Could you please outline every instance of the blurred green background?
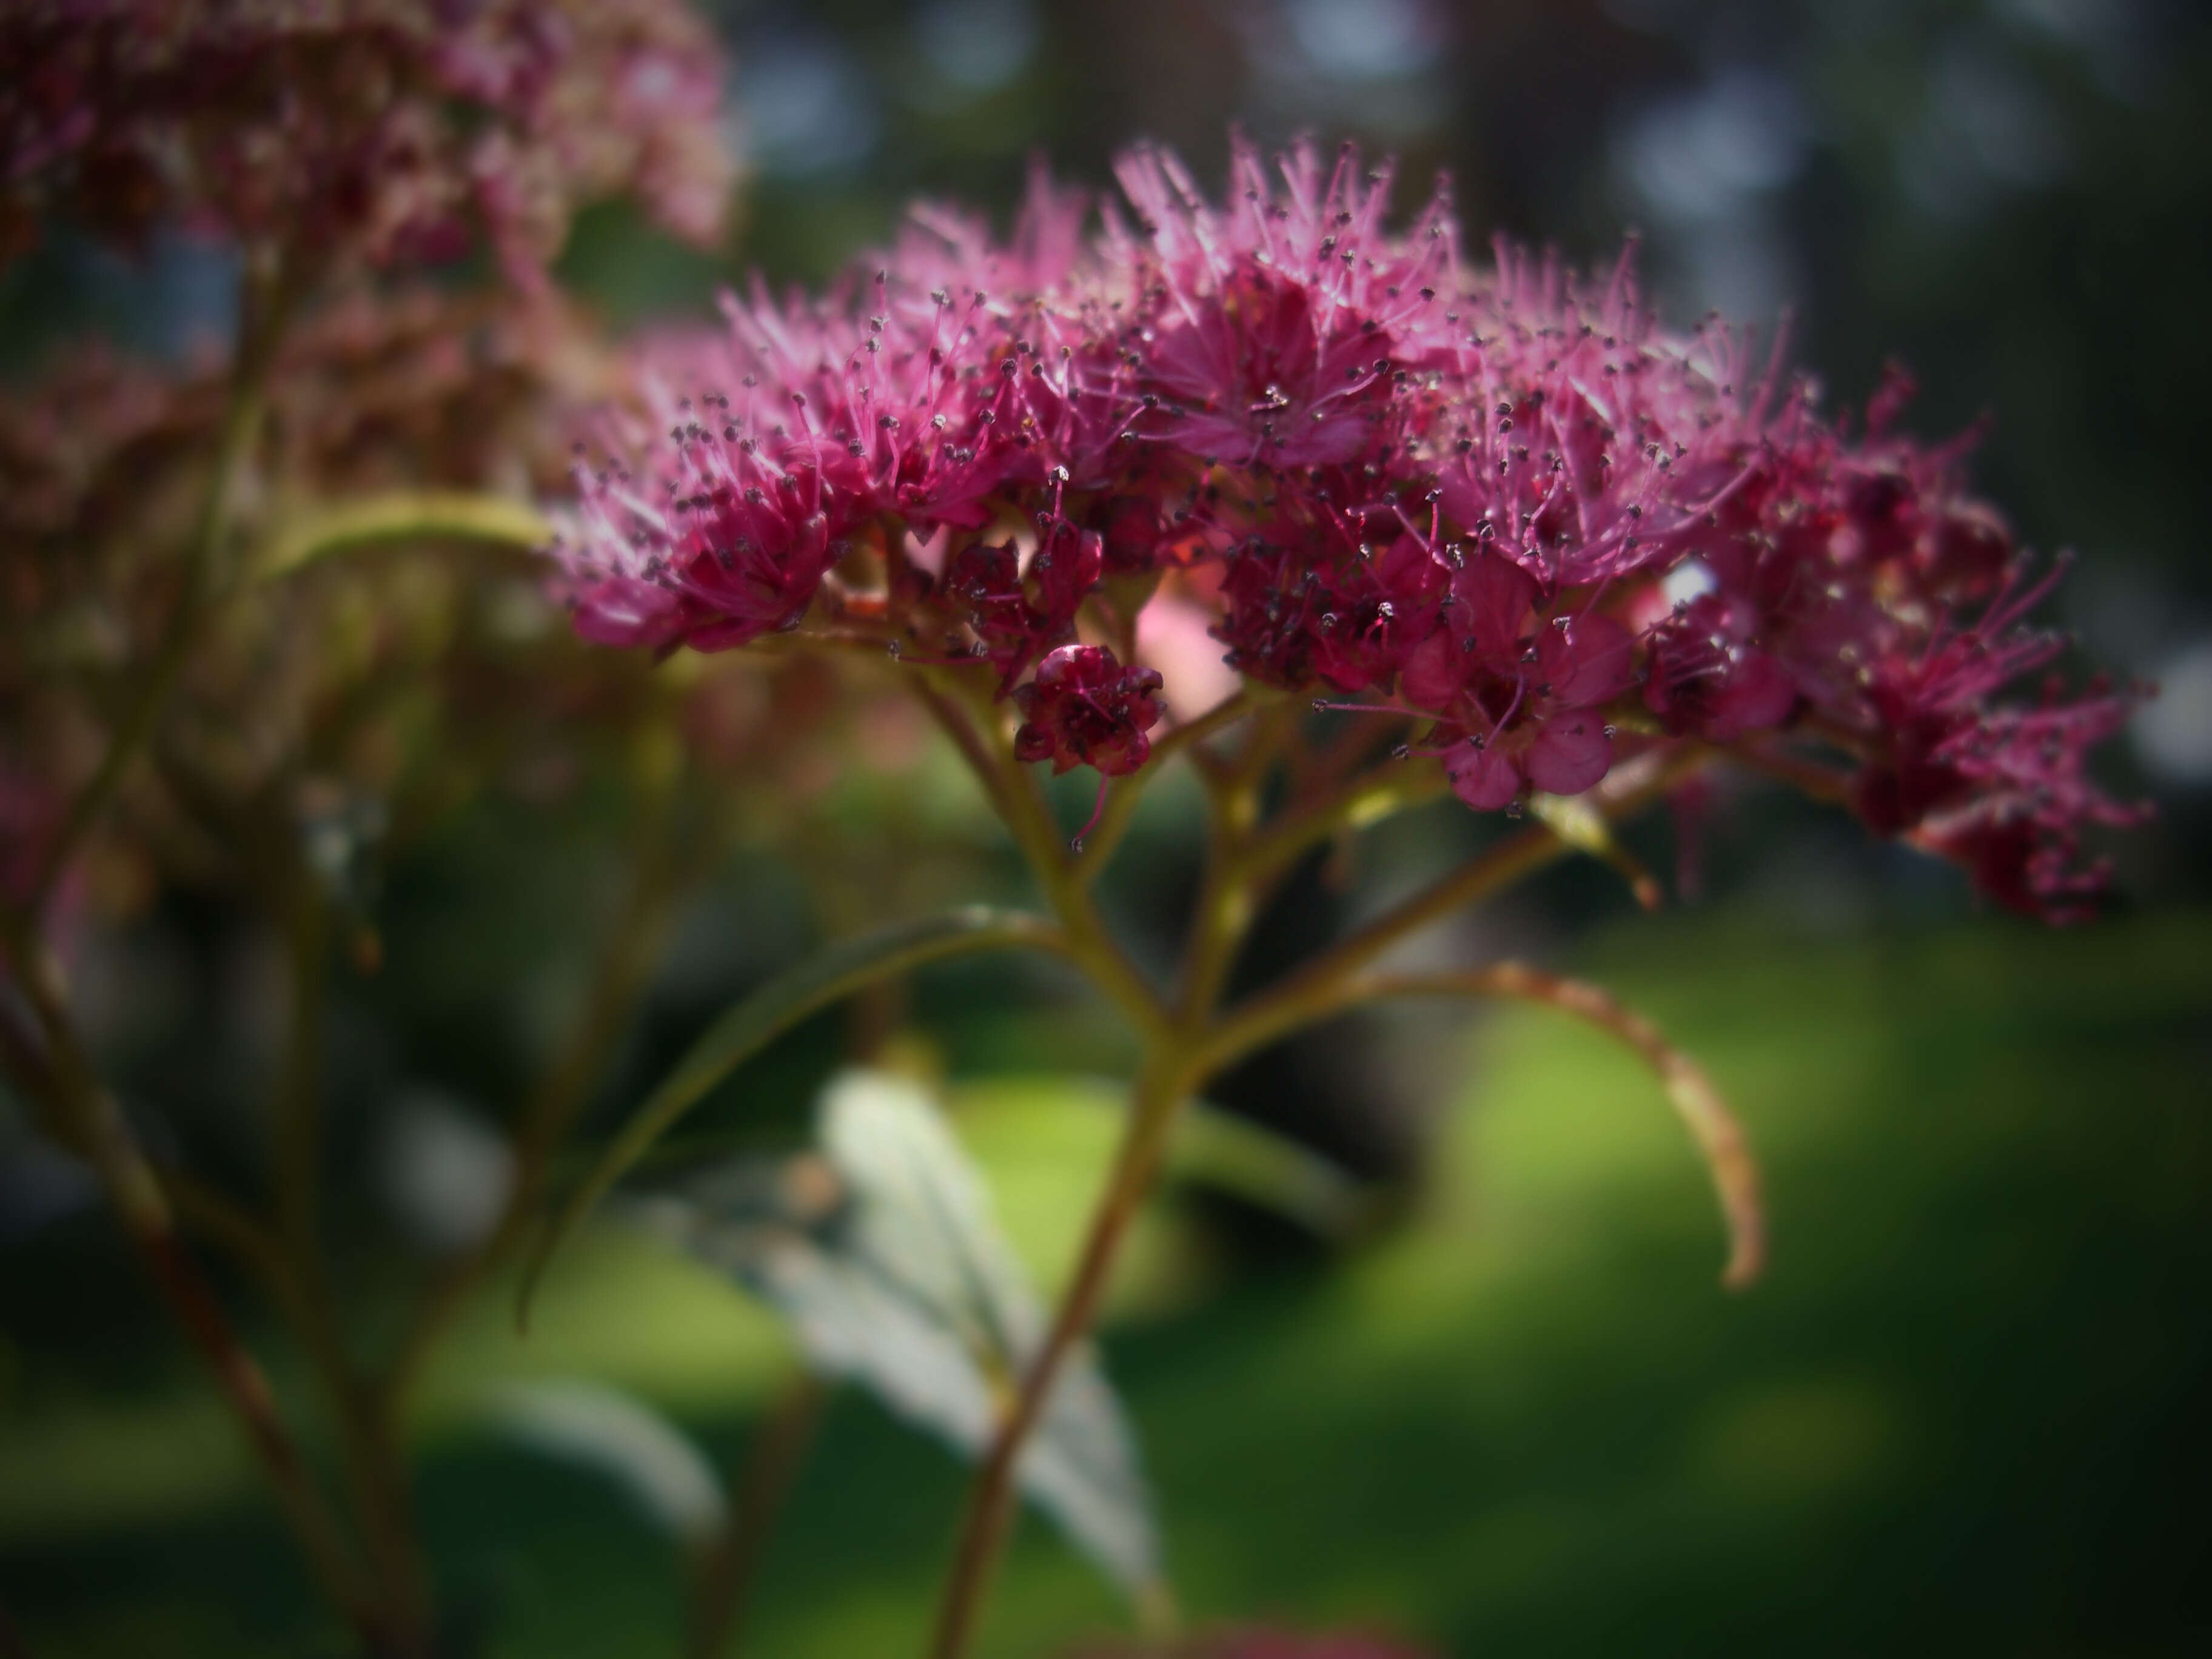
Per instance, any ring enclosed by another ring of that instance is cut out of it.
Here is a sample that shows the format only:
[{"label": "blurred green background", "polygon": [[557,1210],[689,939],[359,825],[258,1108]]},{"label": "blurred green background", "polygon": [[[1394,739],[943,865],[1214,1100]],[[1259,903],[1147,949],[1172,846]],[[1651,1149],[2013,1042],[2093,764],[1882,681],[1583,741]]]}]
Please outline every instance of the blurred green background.
[{"label": "blurred green background", "polygon": [[[1158,1207],[1107,1345],[1143,1437],[1180,1592],[1200,1617],[1376,1626],[1455,1655],[1572,1653],[2159,1655],[2206,1651],[2212,1255],[2212,567],[2200,545],[2212,336],[2203,326],[2212,220],[2212,25],[2179,0],[1126,0],[724,6],[752,179],[726,258],[674,249],[611,208],[580,227],[563,276],[623,324],[696,313],[744,268],[812,282],[888,232],[915,191],[1006,207],[1032,149],[1092,185],[1133,137],[1166,138],[1216,179],[1231,121],[1263,140],[1346,134],[1403,157],[1401,199],[1443,166],[1468,223],[1605,261],[1632,224],[1669,315],[1795,316],[1794,355],[1856,403],[1894,354],[1922,379],[1917,429],[1944,434],[1993,409],[1977,474],[2033,544],[2084,551],[2060,606],[2091,656],[2167,689],[2112,759],[2115,779],[2158,798],[2160,822],[2119,848],[2121,906],[2104,925],[2057,935],[1977,911],[1953,875],[1765,795],[1724,804],[1698,902],[1644,919],[1602,872],[1564,868],[1451,942],[1462,953],[1511,949],[1597,979],[1659,1019],[1732,1096],[1766,1165],[1777,1242],[1770,1278],[1742,1297],[1718,1291],[1719,1233],[1703,1177],[1646,1074],[1583,1030],[1540,1013],[1378,1018],[1243,1071],[1218,1092],[1405,1194],[1402,1224],[1349,1251],[1187,1190]],[[0,1167],[0,1599],[31,1655],[337,1654],[225,1418],[179,1359],[81,1178],[12,1135]],[[674,1652],[681,1581],[669,1540],[611,1484],[532,1454],[486,1426],[485,1393],[501,1377],[590,1375],[637,1391],[735,1466],[790,1360],[769,1317],[708,1275],[611,1226],[564,1267],[526,1344],[487,1296],[443,1358],[422,1421],[422,1504],[444,1592],[489,1655],[589,1658]],[[587,806],[553,824],[486,804],[380,874],[387,973],[342,990],[333,1021],[349,1277],[374,1315],[392,1223],[375,1190],[386,1105],[507,1098],[589,936],[564,896],[605,888],[609,849]],[[963,1476],[947,1454],[842,1391],[765,1565],[746,1651],[840,1659],[914,1649],[947,1549]],[[1111,1024],[1053,976],[995,966],[925,975],[911,1006],[958,1080],[954,1103],[1019,1243],[1051,1273],[1112,1133],[1105,1084],[1128,1056]],[[726,872],[688,921],[597,1109],[611,1121],[720,1006],[824,928],[789,862],[761,855]],[[0,278],[0,356],[15,368],[84,326],[171,351],[222,310],[222,261],[183,246],[133,265],[64,242]],[[187,913],[138,941],[125,1089],[167,1098],[220,1083],[252,974],[222,928]],[[1047,1527],[1026,1525],[985,1649],[1024,1657],[1120,1620],[1113,1598]],[[787,1139],[842,1048],[835,1018],[782,1042],[718,1096],[690,1146]],[[1390,828],[1348,894],[1298,883],[1257,955],[1293,946],[1461,849],[1476,828],[1443,811]],[[1170,788],[1127,850],[1112,897],[1142,951],[1188,892],[1191,801]],[[1019,890],[1019,876],[935,756],[914,775],[964,890]],[[830,805],[861,847],[895,807],[857,785]]]}]

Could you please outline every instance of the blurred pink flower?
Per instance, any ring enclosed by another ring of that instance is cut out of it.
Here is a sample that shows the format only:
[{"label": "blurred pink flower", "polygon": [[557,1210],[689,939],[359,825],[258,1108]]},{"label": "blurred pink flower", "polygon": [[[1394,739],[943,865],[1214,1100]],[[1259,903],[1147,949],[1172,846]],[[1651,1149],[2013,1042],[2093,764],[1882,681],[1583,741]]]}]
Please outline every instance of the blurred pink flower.
[{"label": "blurred pink flower", "polygon": [[453,258],[484,234],[515,276],[530,282],[562,242],[572,211],[592,198],[634,191],[672,232],[701,241],[717,234],[733,167],[718,128],[720,62],[711,27],[679,0],[18,0],[0,15],[0,58],[12,67],[0,88],[0,258],[28,241],[39,222],[57,216],[130,243],[165,225],[283,245],[301,262],[388,264]]}]

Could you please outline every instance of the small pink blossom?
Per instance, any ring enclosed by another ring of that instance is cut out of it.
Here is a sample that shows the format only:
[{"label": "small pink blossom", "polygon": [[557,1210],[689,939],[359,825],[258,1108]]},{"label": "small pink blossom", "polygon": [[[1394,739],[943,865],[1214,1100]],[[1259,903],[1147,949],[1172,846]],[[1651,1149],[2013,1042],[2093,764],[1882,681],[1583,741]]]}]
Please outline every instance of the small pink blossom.
[{"label": "small pink blossom", "polygon": [[1162,676],[1152,669],[1124,667],[1108,648],[1070,644],[1047,653],[1033,678],[1013,694],[1024,719],[1016,735],[1016,754],[1024,763],[1050,760],[1057,775],[1080,764],[1092,766],[1103,777],[1127,775],[1141,767],[1150,754],[1149,732],[1163,716]]}]

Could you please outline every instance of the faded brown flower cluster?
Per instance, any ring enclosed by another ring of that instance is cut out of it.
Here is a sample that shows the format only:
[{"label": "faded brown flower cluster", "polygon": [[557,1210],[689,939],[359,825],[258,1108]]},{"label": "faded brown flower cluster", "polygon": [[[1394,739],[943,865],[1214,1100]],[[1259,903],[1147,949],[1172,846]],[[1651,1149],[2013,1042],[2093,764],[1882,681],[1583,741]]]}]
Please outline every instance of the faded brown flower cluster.
[{"label": "faded brown flower cluster", "polygon": [[718,233],[734,165],[719,136],[720,58],[710,27],[679,0],[492,0],[466,7],[419,0],[21,0],[0,15],[0,60],[12,66],[0,86],[0,258],[30,245],[42,223],[58,220],[130,246],[171,225],[252,243],[278,242],[298,262],[325,268],[450,259],[486,234],[510,272],[528,282],[560,245],[574,210],[597,198],[634,193],[669,231],[702,242]]}]

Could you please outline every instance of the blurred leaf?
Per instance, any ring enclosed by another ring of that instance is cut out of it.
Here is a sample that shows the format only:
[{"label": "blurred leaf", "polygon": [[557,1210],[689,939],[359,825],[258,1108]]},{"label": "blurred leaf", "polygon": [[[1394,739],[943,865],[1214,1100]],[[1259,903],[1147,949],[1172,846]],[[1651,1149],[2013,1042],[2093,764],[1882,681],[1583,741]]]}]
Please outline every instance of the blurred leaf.
[{"label": "blurred leaf", "polygon": [[1191,1101],[1176,1127],[1168,1153],[1170,1173],[1179,1178],[1207,1186],[1271,1212],[1326,1239],[1344,1239],[1360,1232],[1377,1213],[1381,1195],[1370,1186],[1297,1141],[1203,1101]]},{"label": "blurred leaf", "polygon": [[[999,1228],[982,1182],[931,1098],[910,1082],[879,1073],[846,1072],[823,1092],[817,1132],[824,1156],[728,1164],[638,1204],[635,1212],[658,1235],[749,1287],[782,1311],[814,1368],[865,1383],[892,1409],[974,1459],[981,1456],[1021,1372],[1043,1340],[1047,1314]],[[1158,1543],[1133,1433],[1091,1346],[1071,1353],[1018,1468],[1020,1486],[1105,1574],[1134,1596],[1158,1584]]]},{"label": "blurred leaf", "polygon": [[[966,1145],[994,1181],[1012,1176],[1020,1182],[1019,1194],[1002,1185],[1004,1221],[1028,1261],[1072,1272],[1080,1231],[1073,1224],[1116,1144],[1127,1104],[1127,1082],[1090,1074],[1013,1074],[960,1085],[954,1115]],[[1358,1237],[1389,1213],[1395,1195],[1379,1183],[1355,1176],[1299,1140],[1201,1098],[1193,1098],[1178,1115],[1165,1152],[1165,1173],[1171,1183],[1211,1189],[1273,1214],[1324,1240],[1344,1241]],[[1132,1274],[1121,1271],[1116,1282],[1127,1289]]]},{"label": "blurred leaf", "polygon": [[647,1518],[688,1547],[702,1547],[720,1534],[727,1519],[720,1484],[708,1458],[693,1441],[653,1407],[620,1390],[582,1379],[553,1379],[510,1384],[493,1395],[493,1419],[505,1432],[539,1453],[592,1469],[609,1478],[625,1491]]},{"label": "blurred leaf", "polygon": [[1532,790],[1528,805],[1534,816],[1565,844],[1607,865],[1625,880],[1639,905],[1646,910],[1657,909],[1663,902],[1663,891],[1653,874],[1617,839],[1607,819],[1584,797],[1565,797]]},{"label": "blurred leaf", "polygon": [[528,505],[492,495],[444,491],[400,491],[308,510],[289,520],[256,557],[254,572],[261,580],[273,580],[329,556],[364,546],[437,540],[475,541],[528,550],[542,547],[553,538],[553,526]]},{"label": "blurred leaf", "polygon": [[517,1322],[526,1325],[532,1295],[552,1253],[629,1168],[735,1067],[801,1019],[868,983],[947,957],[1007,946],[1057,949],[1060,935],[1052,924],[1035,915],[975,905],[896,923],[821,950],[755,989],[722,1015],[688,1051],[592,1167],[550,1223],[526,1264],[518,1294]]}]

